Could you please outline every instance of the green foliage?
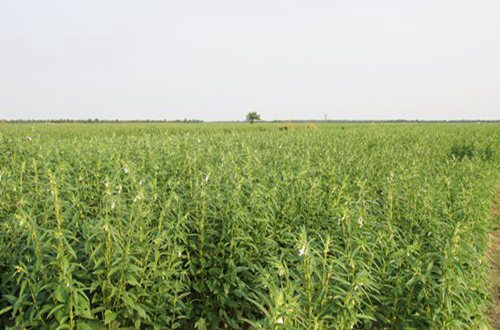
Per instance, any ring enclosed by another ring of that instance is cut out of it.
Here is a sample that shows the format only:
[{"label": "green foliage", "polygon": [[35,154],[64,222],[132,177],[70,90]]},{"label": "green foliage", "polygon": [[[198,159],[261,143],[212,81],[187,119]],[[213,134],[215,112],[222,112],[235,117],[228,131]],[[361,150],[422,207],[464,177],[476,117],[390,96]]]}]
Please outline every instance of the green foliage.
[{"label": "green foliage", "polygon": [[257,112],[253,111],[254,112],[249,112],[246,116],[246,121],[250,122],[252,124],[257,120],[261,120],[261,118],[259,114]]},{"label": "green foliage", "polygon": [[494,159],[494,149],[491,143],[483,146],[477,145],[476,141],[463,141],[454,143],[451,147],[450,153],[453,158],[458,160],[471,159],[475,157],[481,158],[481,159],[486,161],[490,161]]},{"label": "green foliage", "polygon": [[284,135],[279,124],[258,125],[218,124],[102,124],[68,124],[0,125],[0,327],[19,328],[104,329],[133,328],[204,329],[232,328],[282,329],[383,328],[484,328],[489,299],[487,248],[488,212],[498,171],[499,125],[462,124],[447,125],[407,124],[318,124],[314,129],[298,123]]}]

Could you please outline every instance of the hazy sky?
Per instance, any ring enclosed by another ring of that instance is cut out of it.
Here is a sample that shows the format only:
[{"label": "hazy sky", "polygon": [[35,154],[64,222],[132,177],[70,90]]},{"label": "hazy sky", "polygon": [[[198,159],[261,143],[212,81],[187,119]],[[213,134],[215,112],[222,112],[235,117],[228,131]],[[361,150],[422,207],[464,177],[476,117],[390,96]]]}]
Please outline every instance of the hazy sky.
[{"label": "hazy sky", "polygon": [[192,0],[134,1],[126,0],[102,1],[0,0],[0,118],[31,118],[172,119],[195,118],[207,120],[243,120],[246,112],[256,110],[266,119],[322,119],[326,113],[329,119],[500,119],[500,0],[265,0]]}]

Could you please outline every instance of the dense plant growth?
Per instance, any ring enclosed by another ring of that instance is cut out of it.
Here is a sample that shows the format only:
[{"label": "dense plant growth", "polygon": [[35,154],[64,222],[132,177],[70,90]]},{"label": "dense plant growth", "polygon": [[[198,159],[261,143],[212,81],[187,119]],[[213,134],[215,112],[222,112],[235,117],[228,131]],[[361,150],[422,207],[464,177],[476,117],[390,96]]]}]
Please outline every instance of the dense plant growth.
[{"label": "dense plant growth", "polygon": [[2,124],[0,128],[0,327],[117,329],[122,327],[183,329],[228,328],[324,329],[339,328],[463,328],[484,326],[490,299],[486,260],[488,211],[498,171],[498,145],[500,133],[499,125],[387,124],[293,126],[290,130],[280,130],[278,124],[241,125],[219,124],[102,124],[90,125],[68,124]]}]

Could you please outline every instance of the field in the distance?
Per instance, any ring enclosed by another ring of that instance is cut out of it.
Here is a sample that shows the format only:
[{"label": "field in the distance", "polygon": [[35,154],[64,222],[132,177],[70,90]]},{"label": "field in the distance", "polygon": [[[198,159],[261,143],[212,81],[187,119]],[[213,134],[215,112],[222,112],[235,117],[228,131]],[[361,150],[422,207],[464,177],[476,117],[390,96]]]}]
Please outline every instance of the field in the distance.
[{"label": "field in the distance", "polygon": [[377,328],[486,328],[491,297],[486,253],[489,210],[499,172],[500,124],[378,124],[296,124],[286,130],[279,124],[0,124],[0,327],[25,328],[177,328],[181,329],[244,328],[322,329]]}]

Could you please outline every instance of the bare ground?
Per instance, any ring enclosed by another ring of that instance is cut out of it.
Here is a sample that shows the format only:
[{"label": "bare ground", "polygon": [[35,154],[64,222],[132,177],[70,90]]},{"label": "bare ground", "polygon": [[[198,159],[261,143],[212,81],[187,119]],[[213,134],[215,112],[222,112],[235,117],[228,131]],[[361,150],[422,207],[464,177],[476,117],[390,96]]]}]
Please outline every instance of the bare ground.
[{"label": "bare ground", "polygon": [[492,329],[500,330],[500,182],[498,182],[496,188],[496,194],[491,211],[492,223],[492,229],[489,235],[490,243],[490,249],[488,254],[490,259],[490,278],[493,288],[493,305],[490,311],[489,318]]}]

